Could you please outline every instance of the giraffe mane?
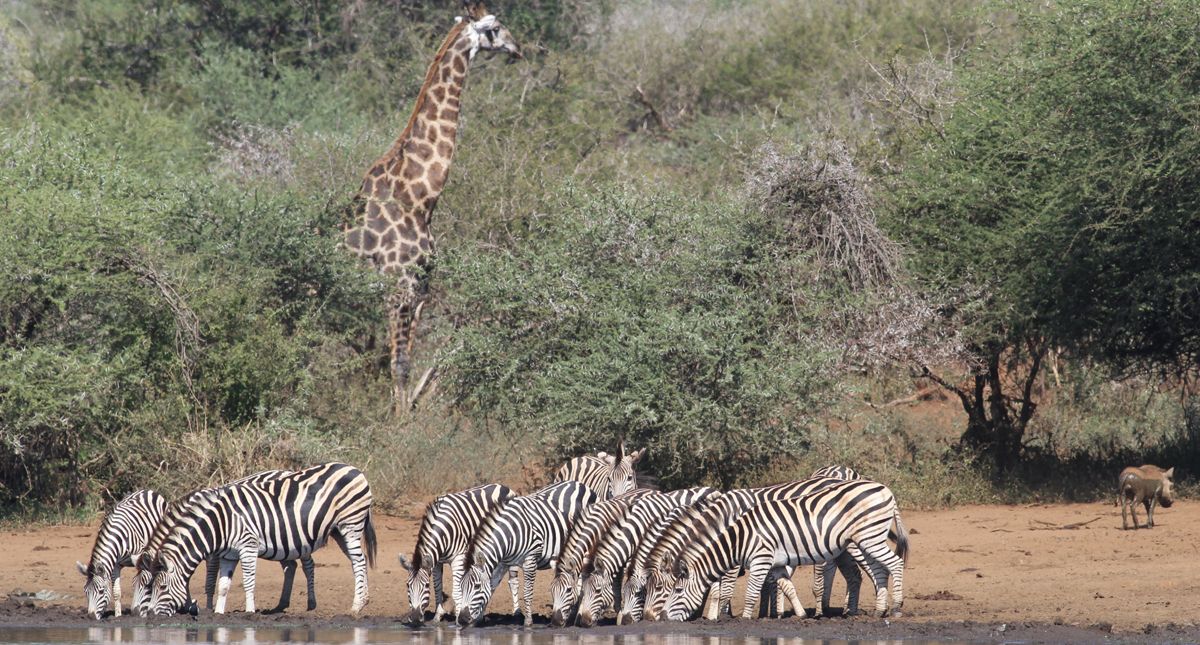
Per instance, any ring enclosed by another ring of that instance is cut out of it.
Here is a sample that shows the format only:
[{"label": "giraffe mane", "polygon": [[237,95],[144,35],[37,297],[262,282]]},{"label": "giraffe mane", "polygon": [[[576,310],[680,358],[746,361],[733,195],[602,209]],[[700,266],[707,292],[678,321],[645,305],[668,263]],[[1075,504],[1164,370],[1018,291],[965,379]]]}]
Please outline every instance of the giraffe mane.
[{"label": "giraffe mane", "polygon": [[413,124],[422,110],[439,66],[450,47],[458,38],[461,33],[469,24],[465,21],[460,21],[452,27],[436,53],[427,70],[425,78],[416,98],[413,110],[401,134],[387,153],[368,168],[368,176],[371,170],[388,160],[394,158],[403,148],[410,136]]}]

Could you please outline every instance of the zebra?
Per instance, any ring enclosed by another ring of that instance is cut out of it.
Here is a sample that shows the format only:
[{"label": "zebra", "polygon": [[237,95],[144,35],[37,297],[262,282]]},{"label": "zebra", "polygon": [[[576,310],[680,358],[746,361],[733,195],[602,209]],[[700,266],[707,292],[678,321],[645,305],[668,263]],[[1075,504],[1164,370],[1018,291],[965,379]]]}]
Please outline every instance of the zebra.
[{"label": "zebra", "polygon": [[[724,517],[715,518],[714,530],[697,531],[694,542],[684,549],[674,564],[676,584],[666,609],[668,620],[686,620],[698,610],[707,588],[733,568],[744,567],[749,575],[742,618],[750,618],[753,614],[763,582],[771,570],[781,566],[826,562],[846,551],[870,574],[876,588],[876,614],[886,617],[888,608],[888,577],[892,578],[891,596],[893,614],[900,615],[903,602],[903,572],[908,549],[906,531],[901,520],[894,495],[885,485],[867,480],[853,480],[840,482],[800,498],[763,500],[748,510],[724,509]],[[897,528],[897,553],[892,552],[887,540],[893,522]]]},{"label": "zebra", "polygon": [[[77,568],[85,579],[84,594],[88,602],[88,614],[100,620],[111,607],[115,616],[122,616],[120,574],[122,567],[132,566],[145,550],[153,530],[166,509],[166,499],[154,490],[141,489],[127,495],[109,512],[102,522],[93,547],[88,566],[76,561]],[[138,604],[139,598],[135,592],[134,604]]]},{"label": "zebra", "polygon": [[198,492],[180,512],[179,520],[149,564],[153,573],[151,605],[155,615],[171,615],[188,604],[187,583],[200,561],[213,552],[221,555],[221,577],[215,611],[222,614],[233,568],[241,562],[247,612],[255,612],[254,586],[257,558],[284,561],[308,556],[332,537],[350,560],[356,584],[351,611],[357,615],[368,602],[367,567],[373,566],[377,544],[371,512],[372,495],[364,474],[356,468],[340,463],[328,463],[267,481],[240,483]]},{"label": "zebra", "polygon": [[484,521],[472,540],[467,557],[470,566],[461,583],[462,607],[456,607],[458,624],[466,627],[480,619],[504,572],[514,567],[521,567],[523,577],[524,625],[532,625],[533,582],[538,569],[550,568],[558,557],[572,526],[586,507],[597,501],[596,493],[577,481],[566,481],[550,485],[531,495],[515,498],[494,510]]},{"label": "zebra", "polygon": [[830,465],[821,468],[812,473],[809,477],[809,479],[824,477],[848,481],[853,480],[864,479],[859,473],[848,467],[839,465]]},{"label": "zebra", "polygon": [[598,502],[587,507],[573,525],[554,568],[555,575],[550,587],[552,601],[551,626],[563,626],[568,622],[575,609],[578,588],[580,584],[582,572],[602,536],[628,513],[632,504],[658,492],[648,489],[634,489],[611,499]]},{"label": "zebra", "polygon": [[[466,556],[471,538],[486,516],[500,505],[516,496],[511,489],[501,484],[488,484],[462,491],[440,496],[427,506],[419,532],[411,561],[400,555],[400,564],[409,574],[407,589],[410,604],[409,623],[421,623],[430,598],[430,582],[434,595],[435,621],[440,621],[445,613],[442,571],[444,562],[450,564],[452,583],[451,596],[456,609],[462,606],[460,591],[461,580],[466,567]],[[516,573],[510,570],[510,588],[512,592],[514,613],[519,611]]]},{"label": "zebra", "polygon": [[573,480],[584,484],[597,493],[599,499],[610,499],[634,489],[638,487],[638,476],[635,470],[635,464],[644,457],[646,452],[645,448],[627,454],[623,441],[616,456],[601,451],[595,455],[585,455],[571,459],[560,467],[554,478],[554,483]]},{"label": "zebra", "polygon": [[713,493],[715,489],[699,487],[662,494],[648,495],[633,504],[625,518],[609,529],[596,546],[594,554],[585,565],[583,572],[577,624],[582,627],[592,627],[610,606],[614,605],[616,583],[648,531],[660,519],[677,507],[694,505]]},{"label": "zebra", "polygon": [[[180,511],[201,491],[196,491],[169,505],[156,525],[144,551],[147,556],[135,561],[137,572],[134,579],[134,596],[130,610],[144,617],[150,614],[150,587],[152,576],[150,565],[155,554],[179,520]],[[265,613],[282,612],[289,607],[296,567],[295,560],[280,562],[284,572],[284,581],[279,602],[276,607]],[[213,610],[215,589],[217,584],[220,558],[218,554],[211,554],[206,562],[206,577],[205,581],[206,609]],[[300,559],[307,583],[307,608],[310,612],[316,608],[315,581],[315,565],[310,556],[304,556]],[[249,482],[263,482],[292,474],[287,470],[270,470],[253,474],[231,482],[227,485]]]},{"label": "zebra", "polygon": [[[673,540],[649,561],[651,566],[647,574],[644,611],[648,619],[657,619],[674,586],[674,575],[671,568],[685,544],[685,539],[693,539],[698,528],[693,522],[689,533],[671,533]],[[798,498],[843,481],[830,478],[814,478],[749,489],[739,489],[727,492],[727,496],[738,498],[746,508],[764,501]],[[783,566],[772,570],[765,589],[777,589],[779,595],[785,597],[800,614],[802,605],[790,579],[795,567]],[[736,568],[729,571],[722,581],[719,604],[714,604],[715,611],[728,611],[731,594],[738,572]],[[861,577],[846,559],[840,563],[842,572],[847,576],[847,585],[856,600]],[[711,519],[701,529],[710,531]],[[715,619],[717,615],[709,614],[709,619]],[[775,598],[776,594],[767,594],[769,598]]]}]

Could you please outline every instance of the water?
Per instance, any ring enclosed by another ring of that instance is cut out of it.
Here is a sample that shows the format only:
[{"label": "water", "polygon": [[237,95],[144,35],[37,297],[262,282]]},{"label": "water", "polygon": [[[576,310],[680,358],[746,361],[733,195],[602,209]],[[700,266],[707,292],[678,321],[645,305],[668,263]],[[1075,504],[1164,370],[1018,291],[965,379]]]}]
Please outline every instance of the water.
[{"label": "water", "polygon": [[[440,645],[815,645],[868,645],[901,644],[899,640],[844,641],[757,636],[674,633],[621,634],[591,634],[575,630],[564,633],[513,629],[473,629],[461,630],[451,627],[416,629],[399,629],[374,627],[329,628],[291,627],[134,627],[100,626],[96,627],[0,627],[0,643],[41,644],[85,644],[108,645],[135,643],[242,645],[294,644],[349,645],[399,644],[410,645],[433,643]],[[903,641],[904,645],[914,645],[916,641]]]}]

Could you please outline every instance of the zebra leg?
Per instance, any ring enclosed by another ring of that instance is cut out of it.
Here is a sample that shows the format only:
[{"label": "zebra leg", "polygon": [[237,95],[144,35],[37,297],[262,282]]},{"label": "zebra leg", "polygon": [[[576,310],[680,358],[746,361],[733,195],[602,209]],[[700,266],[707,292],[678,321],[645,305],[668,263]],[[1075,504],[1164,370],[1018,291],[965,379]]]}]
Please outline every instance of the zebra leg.
[{"label": "zebra leg", "polygon": [[209,555],[206,559],[205,593],[206,597],[206,609],[210,610],[214,610],[214,596],[221,560],[219,554],[214,553]]},{"label": "zebra leg", "polygon": [[367,584],[367,565],[361,542],[362,525],[346,527],[339,527],[331,534],[339,546],[350,561],[355,579],[355,593],[351,611],[355,615],[359,614],[369,601],[369,596]]},{"label": "zebra leg", "polygon": [[514,567],[509,570],[509,576],[508,583],[512,598],[514,616],[520,615],[521,611],[519,601],[519,589],[520,581],[519,577],[523,568]]},{"label": "zebra leg", "polygon": [[301,558],[301,564],[306,580],[307,602],[307,611],[312,611],[316,609],[317,605],[315,590],[315,564],[310,554]]},{"label": "zebra leg", "polygon": [[732,599],[737,578],[740,572],[737,568],[727,572],[720,580],[719,594],[718,615],[723,614],[732,616]]},{"label": "zebra leg", "polygon": [[1157,498],[1157,495],[1151,495],[1145,503],[1147,514],[1147,528],[1154,528],[1154,520],[1153,516]]},{"label": "zebra leg", "polygon": [[440,621],[445,612],[443,605],[445,598],[443,587],[443,566],[435,563],[432,567],[432,587],[431,592],[433,595],[435,615],[434,616],[434,622]]},{"label": "zebra leg", "polygon": [[[882,617],[887,615],[888,569],[878,558],[878,553],[859,544],[859,551],[856,557],[860,565],[871,577],[876,590],[875,615]],[[884,548],[890,551],[884,542]]]},{"label": "zebra leg", "polygon": [[284,612],[290,605],[290,598],[292,593],[296,568],[296,561],[292,560],[280,562],[284,576],[280,599],[276,607],[264,612],[268,614]]},{"label": "zebra leg", "polygon": [[122,594],[120,576],[121,567],[119,563],[114,566],[111,578],[112,607],[115,617],[120,617],[122,614]]},{"label": "zebra leg", "polygon": [[[216,583],[216,601],[212,611],[217,614],[224,614],[228,591],[231,585],[231,580],[233,572],[238,564],[238,560],[226,560],[218,557],[216,566],[215,567],[210,559],[209,565],[212,577],[217,578],[219,573],[219,579]],[[245,567],[243,570],[243,581],[245,581],[247,575]]]},{"label": "zebra leg", "polygon": [[[246,614],[253,614],[256,609],[254,609],[254,576],[257,572],[258,566],[258,549],[248,550],[241,551],[241,589],[246,592]],[[230,589],[227,577],[220,579],[224,585],[219,602],[224,606],[224,593]],[[234,571],[230,567],[230,572]]]},{"label": "zebra leg", "polygon": [[466,553],[455,556],[451,561],[452,595],[454,603],[454,611],[457,612],[464,606],[462,601],[461,592],[461,582],[466,570]]},{"label": "zebra leg", "polygon": [[[841,573],[846,582],[847,588],[843,611],[844,616],[856,615],[859,611],[858,604],[862,581],[862,574],[852,554],[858,550],[857,546],[850,545],[849,549],[835,559],[834,564]],[[832,584],[824,591],[823,602],[828,604],[832,590]],[[832,571],[825,579],[832,580]]]},{"label": "zebra leg", "polygon": [[833,575],[834,562],[814,563],[812,590],[814,601],[818,603],[814,610],[814,618],[819,618],[828,615],[830,610],[830,599]]},{"label": "zebra leg", "polygon": [[[801,617],[807,617],[807,614],[797,593],[795,586],[791,580],[791,575],[795,572],[795,567],[785,567],[785,571],[786,575],[778,581],[778,594],[785,596],[793,611],[794,615]],[[777,604],[781,618],[783,611],[783,599],[778,599]]]},{"label": "zebra leg", "polygon": [[533,620],[533,602],[534,584],[537,568],[537,562],[535,558],[531,557],[524,562],[523,568],[523,580],[524,586],[523,590],[525,610],[524,623],[526,627],[532,626]]},{"label": "zebra leg", "polygon": [[772,568],[772,558],[757,558],[749,564],[744,605],[741,618],[748,619],[754,617],[765,580]]},{"label": "zebra leg", "polygon": [[[895,616],[902,616],[903,596],[903,584],[904,560],[897,555],[884,540],[862,547],[868,552],[868,556],[879,564],[884,570],[884,576],[883,581],[886,586],[889,573],[891,578],[891,614]],[[886,611],[886,604],[883,610]]]}]

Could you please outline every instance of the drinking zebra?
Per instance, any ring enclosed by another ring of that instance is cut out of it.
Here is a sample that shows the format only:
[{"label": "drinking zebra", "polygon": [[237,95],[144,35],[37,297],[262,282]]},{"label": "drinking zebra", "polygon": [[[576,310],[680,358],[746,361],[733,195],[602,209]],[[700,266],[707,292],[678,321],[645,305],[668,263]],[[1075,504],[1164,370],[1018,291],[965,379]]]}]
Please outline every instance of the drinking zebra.
[{"label": "drinking zebra", "polygon": [[[150,585],[153,574],[149,566],[158,550],[179,520],[181,511],[200,491],[196,491],[168,505],[155,527],[144,551],[146,556],[135,561],[137,569],[134,580],[134,592],[130,611],[144,617],[150,614]],[[266,613],[277,613],[289,608],[296,567],[294,560],[280,562],[284,572],[283,586],[278,604]],[[206,609],[212,610],[220,565],[220,555],[213,553],[207,558],[205,583]],[[316,608],[315,581],[314,577],[315,569],[311,556],[305,556],[300,559],[307,583],[307,608],[310,612]],[[256,473],[231,482],[227,485],[249,482],[263,482],[293,474],[287,470],[270,470]]]},{"label": "drinking zebra", "polygon": [[[753,616],[763,582],[771,570],[777,567],[819,563],[832,560],[846,550],[870,576],[876,587],[876,614],[887,615],[888,577],[892,578],[892,610],[898,616],[903,603],[903,572],[907,551],[907,534],[901,521],[894,496],[886,486],[866,479],[838,483],[806,496],[792,499],[763,500],[748,510],[733,508],[721,509],[726,515],[715,520],[716,531],[701,531],[674,563],[676,585],[667,606],[666,615],[670,620],[686,620],[697,612],[709,587],[724,576],[731,568],[744,567],[749,575],[742,618]],[[888,534],[894,522],[896,526],[898,554],[888,546]]]},{"label": "drinking zebra", "polygon": [[611,499],[598,502],[587,507],[578,520],[574,523],[554,568],[555,575],[550,588],[552,601],[551,624],[555,626],[564,626],[574,614],[582,572],[600,539],[609,529],[623,518],[635,502],[650,495],[660,495],[649,489],[634,489]]},{"label": "drinking zebra", "polygon": [[699,487],[662,494],[647,495],[635,502],[622,520],[608,530],[596,545],[594,553],[584,566],[582,577],[577,624],[582,627],[592,627],[609,607],[614,607],[616,591],[620,578],[646,534],[654,524],[678,507],[695,505],[713,493],[713,488]]},{"label": "drinking zebra", "polygon": [[[115,616],[122,616],[120,574],[122,567],[132,566],[145,550],[154,529],[166,509],[166,499],[154,490],[142,489],[129,494],[119,502],[102,521],[91,554],[88,565],[76,562],[78,570],[85,577],[84,592],[88,602],[88,614],[100,620],[111,606]],[[134,604],[140,599],[135,592]]]},{"label": "drinking zebra", "polygon": [[[440,496],[427,506],[418,535],[411,562],[400,554],[400,564],[409,574],[407,589],[410,605],[409,622],[421,623],[430,598],[431,584],[434,597],[435,621],[440,621],[445,612],[442,570],[444,563],[450,563],[452,583],[451,596],[456,610],[462,607],[461,594],[461,580],[467,564],[466,556],[471,539],[488,514],[515,496],[511,489],[500,484],[489,484],[458,492]],[[510,571],[510,588],[512,592],[514,614],[519,611],[516,571]]]},{"label": "drinking zebra", "polygon": [[461,583],[462,607],[457,607],[459,624],[465,626],[472,624],[481,618],[493,591],[497,587],[504,572],[514,567],[522,569],[525,626],[532,625],[533,583],[537,570],[549,568],[558,557],[572,526],[586,507],[596,501],[596,493],[577,481],[566,481],[550,485],[531,495],[512,499],[497,509],[485,519],[472,541],[467,558],[470,566]]},{"label": "drinking zebra", "polygon": [[[656,620],[675,585],[673,565],[687,542],[703,532],[714,532],[714,521],[709,514],[694,515],[688,519],[690,524],[666,535],[670,535],[668,542],[649,561],[649,570],[646,576],[644,611],[647,619]],[[821,477],[750,489],[736,489],[725,494],[743,501],[740,507],[749,508],[763,501],[798,498],[838,483],[843,480]],[[778,606],[778,602],[771,602],[777,595],[787,598],[799,615],[802,606],[791,580],[795,566],[785,566],[770,570],[770,576],[764,583],[763,589],[767,591],[768,605]],[[731,612],[729,608],[733,585],[739,572],[736,566],[726,573],[719,588],[721,592],[719,604],[714,604],[714,611],[707,617],[714,620],[718,611]],[[847,578],[847,587],[856,599],[861,578],[847,559],[839,565]]]},{"label": "drinking zebra", "polygon": [[554,482],[577,481],[584,484],[597,493],[599,499],[610,499],[634,489],[638,487],[638,478],[635,468],[636,463],[644,457],[646,452],[645,448],[626,454],[624,442],[621,442],[618,455],[611,455],[605,452],[600,452],[595,455],[585,455],[571,459],[560,467],[555,476]]},{"label": "drinking zebra", "polygon": [[332,537],[350,560],[355,580],[355,591],[351,611],[357,615],[368,602],[367,566],[373,566],[377,544],[371,514],[372,495],[365,476],[357,468],[339,463],[328,463],[267,481],[238,483],[194,493],[180,510],[178,521],[148,565],[153,573],[151,605],[154,615],[173,615],[188,603],[188,581],[201,560],[213,553],[221,554],[221,577],[215,611],[222,614],[233,568],[241,562],[247,612],[255,611],[254,591],[257,558],[281,561],[294,560],[310,555]]}]

